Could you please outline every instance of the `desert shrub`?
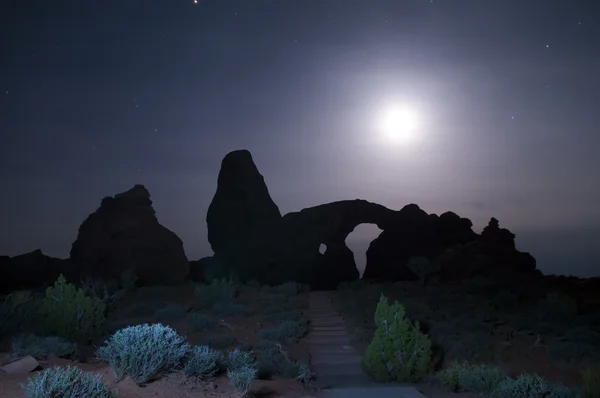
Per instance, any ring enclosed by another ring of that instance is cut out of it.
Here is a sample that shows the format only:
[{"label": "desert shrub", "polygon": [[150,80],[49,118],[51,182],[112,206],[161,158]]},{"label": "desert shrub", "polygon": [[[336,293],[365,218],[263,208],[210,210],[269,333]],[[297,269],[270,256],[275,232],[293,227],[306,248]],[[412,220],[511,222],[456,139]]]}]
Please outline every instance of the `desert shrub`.
[{"label": "desert shrub", "polygon": [[215,336],[206,340],[204,344],[212,348],[220,350],[224,349],[230,346],[236,342],[236,339],[234,335],[226,334]]},{"label": "desert shrub", "polygon": [[564,334],[566,339],[573,342],[583,343],[591,345],[600,346],[600,333],[596,332],[588,327],[579,326],[567,329]]},{"label": "desert shrub", "polygon": [[591,345],[586,343],[567,341],[560,339],[553,339],[548,341],[546,345],[549,356],[555,360],[570,363],[588,360],[593,362],[600,361],[600,348],[596,345]]},{"label": "desert shrub", "polygon": [[187,322],[191,327],[193,331],[198,332],[202,332],[208,330],[212,330],[217,328],[218,324],[217,320],[212,317],[201,314],[202,313],[192,312],[187,315]]},{"label": "desert shrub", "polygon": [[261,288],[261,283],[258,281],[254,279],[252,279],[246,282],[246,286],[253,289],[257,289],[257,290]]},{"label": "desert shrub", "polygon": [[198,308],[208,309],[213,307],[216,303],[228,303],[233,302],[237,292],[237,287],[231,280],[223,279],[213,280],[210,284],[196,284],[194,294]]},{"label": "desert shrub", "polygon": [[338,291],[356,291],[360,290],[365,287],[366,283],[365,281],[361,279],[356,279],[358,280],[349,281],[345,281],[340,283],[337,288]]},{"label": "desert shrub", "polygon": [[245,367],[255,367],[255,359],[251,352],[244,351],[236,349],[228,353],[227,360],[227,369],[233,371],[239,370]]},{"label": "desert shrub", "polygon": [[224,356],[222,353],[207,346],[194,346],[187,357],[184,369],[185,374],[189,377],[191,376],[196,377],[201,380],[208,380],[214,377],[220,369],[220,363],[224,361]]},{"label": "desert shrub", "polygon": [[216,315],[227,316],[249,316],[255,313],[255,310],[251,306],[244,304],[240,304],[233,302],[219,302],[212,305],[211,312]]},{"label": "desert shrub", "polygon": [[282,284],[271,287],[270,291],[277,294],[281,294],[287,297],[292,297],[298,295],[301,291],[301,287],[298,283],[294,282],[287,282]]},{"label": "desert shrub", "polygon": [[257,373],[257,369],[251,366],[247,366],[240,369],[234,370],[229,370],[226,372],[231,384],[244,398],[248,395],[252,382],[255,378]]},{"label": "desert shrub", "polygon": [[466,391],[484,393],[488,394],[495,390],[500,383],[509,377],[496,366],[479,364],[471,365],[466,362],[453,361],[448,368],[443,370],[436,375],[445,387],[454,392],[462,391]]},{"label": "desert shrub", "polygon": [[20,384],[25,391],[25,396],[29,398],[43,398],[58,397],[81,398],[112,398],[117,396],[116,392],[110,391],[107,385],[102,383],[100,374],[94,374],[83,372],[80,368],[67,366],[67,368],[55,367],[37,373],[29,378],[26,385]]},{"label": "desert shrub", "polygon": [[107,306],[112,304],[122,297],[125,293],[125,289],[121,288],[120,283],[115,280],[105,280],[95,277],[88,277],[81,279],[81,288],[87,296],[102,300]]},{"label": "desert shrub", "polygon": [[27,290],[22,291],[16,291],[11,293],[3,299],[0,305],[0,337],[11,334],[18,330],[24,322],[28,320],[37,310],[37,303],[31,292]]},{"label": "desert shrub", "polygon": [[120,275],[119,280],[120,286],[127,292],[131,292],[135,290],[137,286],[137,283],[139,279],[137,272],[134,267],[129,267],[124,270]]},{"label": "desert shrub", "polygon": [[292,377],[295,377],[298,382],[304,386],[309,385],[315,378],[316,374],[313,372],[308,364],[301,362],[294,362],[294,373],[292,373]]},{"label": "desert shrub", "polygon": [[492,393],[494,398],[566,398],[575,397],[577,393],[562,385],[550,383],[546,380],[536,374],[521,374],[515,379],[508,378],[503,381],[496,387]]},{"label": "desert shrub", "polygon": [[184,318],[186,316],[188,309],[187,307],[177,303],[168,303],[167,305],[159,309],[154,312],[153,317],[156,321],[163,322],[169,321],[171,320]]},{"label": "desert shrub", "polygon": [[76,344],[72,342],[56,336],[50,336],[42,337],[32,334],[23,334],[13,337],[11,345],[12,357],[21,357],[29,355],[37,359],[45,359],[51,355],[66,358],[74,356],[76,352]]},{"label": "desert shrub", "polygon": [[159,324],[143,324],[122,329],[112,335],[97,352],[98,358],[108,362],[115,373],[118,381],[122,380],[125,376],[130,376],[136,384],[141,385],[158,378],[179,364],[186,356],[190,348],[183,337],[170,327]]},{"label": "desert shrub", "polygon": [[411,257],[406,264],[408,268],[418,276],[421,284],[425,285],[429,277],[439,271],[440,267],[438,263],[430,261],[430,260],[424,257]]},{"label": "desert shrub", "polygon": [[39,310],[41,316],[44,322],[51,331],[59,336],[72,341],[83,341],[97,337],[101,335],[106,322],[106,306],[103,301],[97,298],[87,297],[82,289],[80,289],[66,281],[63,275],[60,275],[54,285],[46,289],[46,296],[42,301]]},{"label": "desert shrub", "polygon": [[368,338],[367,333],[364,327],[360,326],[354,329],[352,336],[352,340],[355,342],[363,342],[367,341]]},{"label": "desert shrub", "polygon": [[600,365],[595,365],[582,371],[583,387],[583,398],[596,398],[600,397]]},{"label": "desert shrub", "polygon": [[488,334],[484,333],[463,333],[446,340],[442,346],[445,352],[445,356],[449,359],[458,360],[464,360],[472,362],[489,362],[493,360],[494,352],[492,342]]},{"label": "desert shrub", "polygon": [[538,303],[537,310],[538,315],[542,320],[550,322],[556,322],[560,323],[577,315],[579,311],[577,301],[566,295],[554,292],[553,292],[546,295],[545,299]]},{"label": "desert shrub", "polygon": [[386,381],[409,382],[419,381],[429,371],[431,351],[431,343],[428,337],[420,331],[418,321],[414,324],[406,318],[404,308],[400,303],[395,302],[391,305],[382,293],[374,315],[376,327],[375,335],[367,348],[366,355],[362,363],[363,371],[378,381]]},{"label": "desert shrub", "polygon": [[308,320],[304,317],[295,321],[291,320],[287,320],[280,323],[276,328],[264,329],[259,332],[260,339],[275,341],[284,343],[296,341],[305,336],[308,332]]}]

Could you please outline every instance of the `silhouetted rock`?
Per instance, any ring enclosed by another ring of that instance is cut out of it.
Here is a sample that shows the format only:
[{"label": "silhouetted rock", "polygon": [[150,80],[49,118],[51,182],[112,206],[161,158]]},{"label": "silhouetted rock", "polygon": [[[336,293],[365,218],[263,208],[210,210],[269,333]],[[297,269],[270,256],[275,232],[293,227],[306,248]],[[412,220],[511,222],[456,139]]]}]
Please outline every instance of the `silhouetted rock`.
[{"label": "silhouetted rock", "polygon": [[71,260],[81,268],[82,274],[104,278],[119,279],[125,270],[133,269],[138,277],[138,285],[167,285],[181,283],[189,275],[189,263],[184,251],[182,241],[177,235],[160,224],[156,217],[148,190],[142,185],[135,185],[132,189],[112,197],[107,197],[102,200],[100,208],[90,215],[80,226],[78,236],[71,249]]},{"label": "silhouetted rock", "polygon": [[227,154],[222,161],[221,168],[218,176],[217,189],[208,210],[206,218],[208,233],[208,238],[215,256],[227,270],[233,272],[243,280],[250,278],[256,273],[260,273],[265,264],[270,262],[270,258],[274,255],[273,243],[277,236],[281,220],[281,214],[277,206],[270,197],[264,178],[258,170],[249,151],[245,150],[237,150]]},{"label": "silhouetted rock", "polygon": [[432,261],[449,247],[471,241],[478,235],[472,231],[472,224],[470,220],[460,217],[452,212],[448,212],[438,216],[434,214],[430,215],[421,209],[415,204],[409,204],[394,214],[387,226],[380,235],[371,243],[367,252],[367,261],[363,278],[369,280],[384,280],[388,281],[417,280],[418,276],[406,266],[411,257],[422,257]]},{"label": "silhouetted rock", "polygon": [[[419,279],[407,266],[411,257],[423,257],[441,269],[439,274],[450,279],[489,273],[498,269],[530,275],[535,273],[535,260],[528,254],[515,250],[514,235],[505,229],[500,229],[498,221],[493,219],[480,236],[472,230],[472,222],[449,211],[440,215],[428,214],[415,204],[408,205],[399,211],[393,211],[380,205],[361,200],[340,201],[304,209],[281,216],[278,208],[271,198],[264,180],[246,149],[228,153],[222,161],[216,192],[207,214],[208,237],[215,254],[203,267],[203,278],[207,278],[206,270],[210,269],[211,278],[235,276],[243,280],[255,279],[261,282],[273,284],[293,280],[308,284],[317,289],[333,289],[341,282],[357,279],[359,275],[352,253],[345,244],[345,240],[355,227],[364,223],[376,224],[383,232],[371,244],[368,250],[364,278],[391,281]],[[322,254],[318,252],[322,243],[328,249]],[[466,264],[459,263],[456,259],[465,260]]]},{"label": "silhouetted rock", "polygon": [[12,257],[4,256],[0,256],[0,293],[4,294],[16,290],[25,290],[41,288],[53,284],[61,273],[70,281],[76,280],[78,276],[68,260],[55,258],[44,255],[41,250],[38,249],[31,252]]},{"label": "silhouetted rock", "polygon": [[441,276],[443,280],[451,280],[466,279],[476,276],[481,276],[509,281],[516,276],[538,278],[542,273],[536,269],[536,260],[528,253],[520,252],[515,248],[514,235],[506,229],[500,229],[498,219],[492,218],[481,234],[474,240],[463,246],[456,246],[445,253],[443,259],[439,259],[441,266]]},{"label": "silhouetted rock", "polygon": [[210,282],[217,279],[227,278],[231,276],[224,267],[220,266],[219,261],[213,256],[208,256],[195,261],[190,261],[190,272],[189,279],[195,282]]},{"label": "silhouetted rock", "polygon": [[[341,282],[354,280],[359,278],[359,273],[356,267],[352,251],[347,247],[345,241],[349,234],[359,225],[365,223],[376,224],[380,229],[385,229],[393,216],[394,212],[386,207],[363,200],[358,199],[335,202],[304,209],[299,212],[288,213],[283,218],[283,228],[280,238],[280,267],[289,274],[293,273],[295,280],[310,284],[313,288],[322,289],[329,289],[337,287]],[[319,248],[322,243],[327,247],[324,254],[319,253]]]}]

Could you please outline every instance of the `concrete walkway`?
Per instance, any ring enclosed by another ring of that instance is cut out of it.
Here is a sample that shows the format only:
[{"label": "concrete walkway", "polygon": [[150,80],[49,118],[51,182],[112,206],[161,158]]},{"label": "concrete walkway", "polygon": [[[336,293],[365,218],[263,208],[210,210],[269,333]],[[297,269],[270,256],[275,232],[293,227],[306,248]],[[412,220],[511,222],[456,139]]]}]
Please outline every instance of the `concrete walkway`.
[{"label": "concrete walkway", "polygon": [[308,316],[310,321],[310,329],[308,337],[309,351],[311,358],[311,366],[316,375],[315,387],[321,390],[319,396],[329,398],[348,397],[346,398],[371,396],[381,398],[425,398],[414,387],[375,383],[361,370],[360,363],[362,358],[350,344],[350,340],[345,323],[340,315],[333,309],[329,292],[324,291],[310,292],[310,299]]}]

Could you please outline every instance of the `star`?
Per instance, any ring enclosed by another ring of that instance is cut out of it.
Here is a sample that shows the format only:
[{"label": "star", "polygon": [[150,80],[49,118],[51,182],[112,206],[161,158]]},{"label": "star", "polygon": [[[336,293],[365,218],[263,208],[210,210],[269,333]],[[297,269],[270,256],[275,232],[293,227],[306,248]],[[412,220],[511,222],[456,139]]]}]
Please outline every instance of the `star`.
[{"label": "star", "polygon": [[545,47],[548,48],[551,46],[548,44],[547,43]]}]

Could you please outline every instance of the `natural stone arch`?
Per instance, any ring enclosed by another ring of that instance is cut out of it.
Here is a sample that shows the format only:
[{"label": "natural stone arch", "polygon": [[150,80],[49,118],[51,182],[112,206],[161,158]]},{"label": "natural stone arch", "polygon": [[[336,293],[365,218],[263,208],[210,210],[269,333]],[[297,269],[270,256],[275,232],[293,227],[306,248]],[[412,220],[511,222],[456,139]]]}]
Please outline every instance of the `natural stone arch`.
[{"label": "natural stone arch", "polygon": [[[358,199],[335,202],[304,209],[299,212],[288,213],[283,218],[283,231],[280,242],[285,246],[283,264],[296,270],[298,278],[306,278],[305,282],[310,283],[313,287],[326,289],[335,288],[341,281],[358,279],[360,275],[356,266],[353,253],[346,245],[346,240],[359,224],[372,224],[383,230],[392,220],[395,212],[381,205]],[[319,248],[323,243],[326,247],[326,252],[320,253]]]}]

